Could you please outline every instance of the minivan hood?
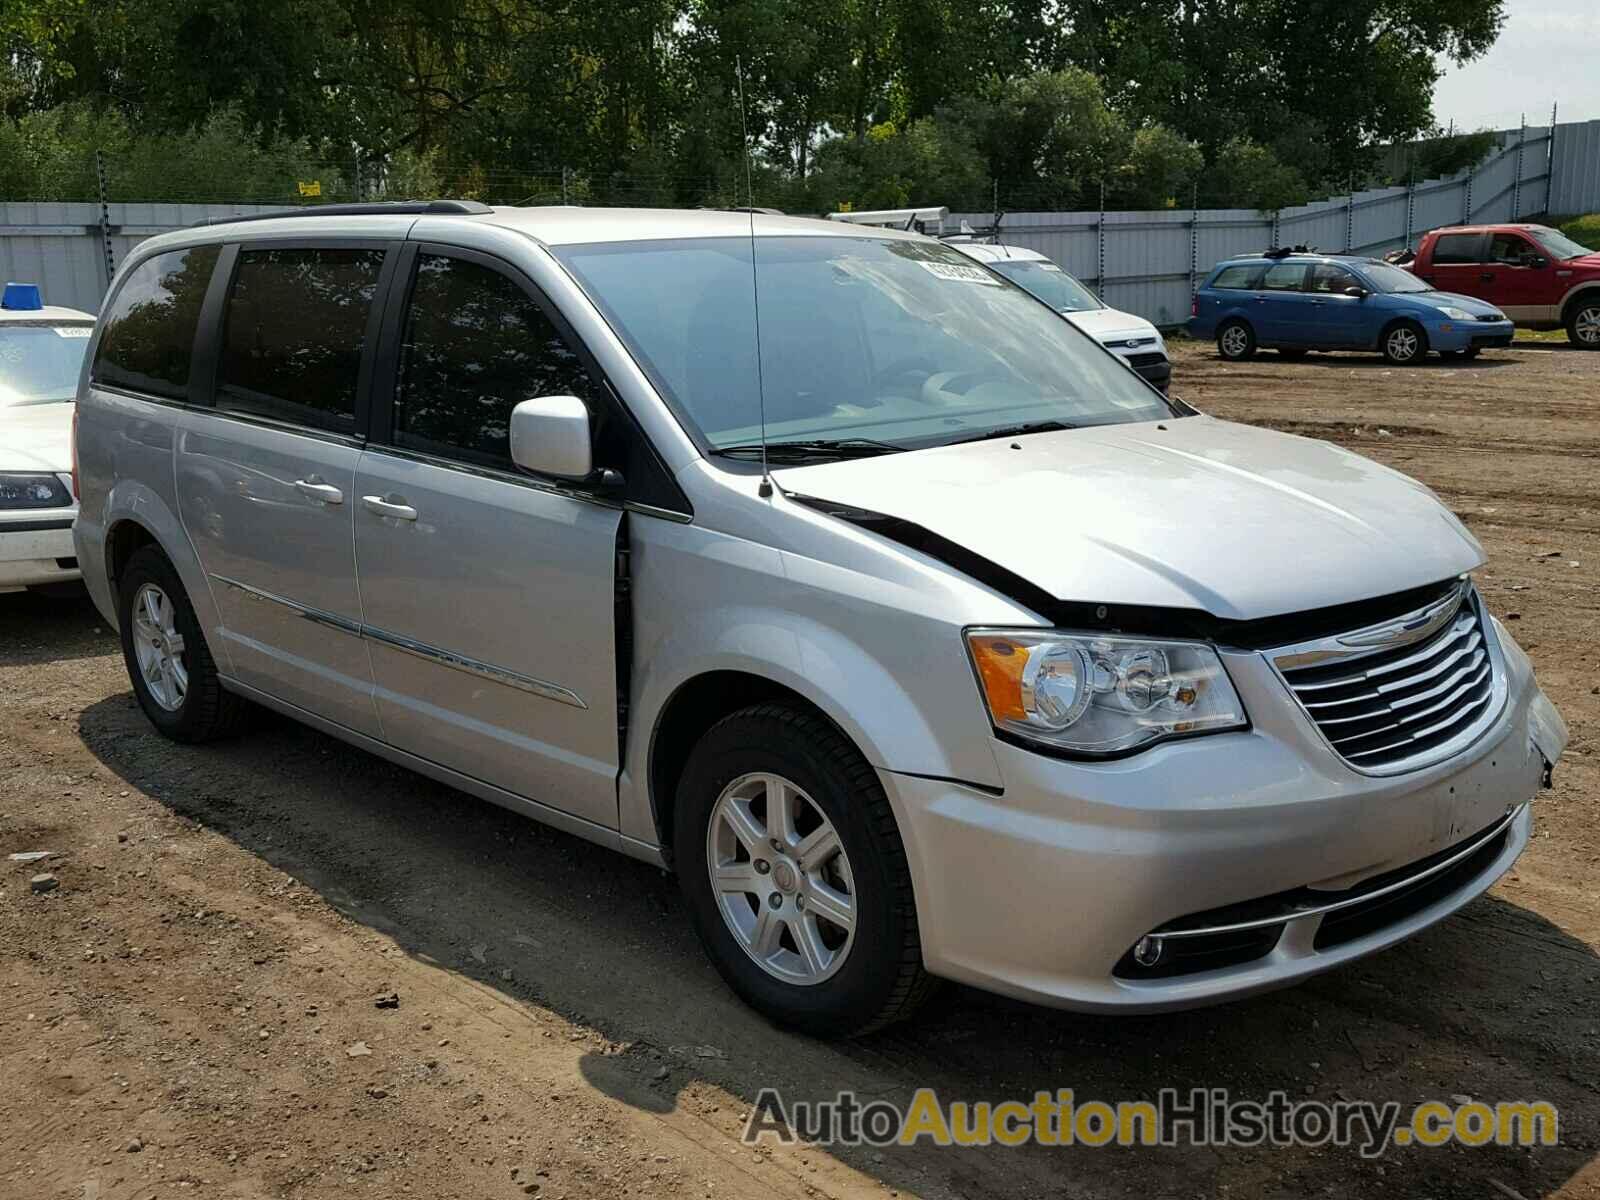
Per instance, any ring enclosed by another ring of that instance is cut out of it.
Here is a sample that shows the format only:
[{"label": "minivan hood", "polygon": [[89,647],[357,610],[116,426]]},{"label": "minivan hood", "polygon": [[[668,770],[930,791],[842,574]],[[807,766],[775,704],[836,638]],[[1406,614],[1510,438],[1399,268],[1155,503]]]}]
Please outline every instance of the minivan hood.
[{"label": "minivan hood", "polygon": [[1472,570],[1484,561],[1483,548],[1423,484],[1331,444],[1200,416],[1046,433],[778,470],[772,476],[784,490],[913,522],[1020,576],[1061,601],[1199,609],[1223,619],[1254,619],[1377,597],[1432,583]]},{"label": "minivan hood", "polygon": [[1101,341],[1111,338],[1115,340],[1134,336],[1158,337],[1158,331],[1151,323],[1135,315],[1107,308],[1062,313],[1065,318],[1090,336]]},{"label": "minivan hood", "polygon": [[61,402],[0,407],[0,472],[30,471],[67,472],[71,465],[71,429],[74,406],[71,402]]}]

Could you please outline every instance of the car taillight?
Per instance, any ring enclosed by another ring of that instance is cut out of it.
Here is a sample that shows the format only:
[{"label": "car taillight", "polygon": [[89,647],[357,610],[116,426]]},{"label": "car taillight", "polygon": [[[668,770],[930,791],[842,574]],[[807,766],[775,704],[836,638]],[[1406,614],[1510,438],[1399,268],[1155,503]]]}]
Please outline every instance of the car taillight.
[{"label": "car taillight", "polygon": [[74,500],[80,499],[79,469],[78,438],[78,413],[74,404],[72,417],[71,434],[71,487]]},{"label": "car taillight", "polygon": [[1192,298],[1191,307],[1191,317],[1198,316],[1198,296],[1196,296]]}]

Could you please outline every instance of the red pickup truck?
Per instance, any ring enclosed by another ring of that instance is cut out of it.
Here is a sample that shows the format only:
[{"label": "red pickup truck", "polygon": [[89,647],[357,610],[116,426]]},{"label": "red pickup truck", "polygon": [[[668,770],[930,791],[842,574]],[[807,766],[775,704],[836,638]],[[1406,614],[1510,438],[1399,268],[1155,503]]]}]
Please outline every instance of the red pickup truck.
[{"label": "red pickup truck", "polygon": [[1566,328],[1571,344],[1583,349],[1600,350],[1600,255],[1547,226],[1528,224],[1446,227],[1425,234],[1408,268],[1437,290],[1475,297],[1496,305],[1518,326],[1536,329]]}]

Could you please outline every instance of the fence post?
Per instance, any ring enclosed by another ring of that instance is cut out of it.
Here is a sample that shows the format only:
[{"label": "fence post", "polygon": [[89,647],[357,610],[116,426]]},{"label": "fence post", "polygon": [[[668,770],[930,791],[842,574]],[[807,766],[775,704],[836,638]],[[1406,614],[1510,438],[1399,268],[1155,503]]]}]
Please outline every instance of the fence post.
[{"label": "fence post", "polygon": [[1198,243],[1198,232],[1200,217],[1200,211],[1198,203],[1198,185],[1197,180],[1192,186],[1192,206],[1190,226],[1190,272],[1191,298],[1195,295],[1197,288],[1199,252]]},{"label": "fence post", "polygon": [[1270,231],[1270,236],[1271,248],[1278,248],[1280,244],[1281,233],[1280,226],[1280,209],[1273,209]]},{"label": "fence post", "polygon": [[1556,163],[1555,146],[1558,105],[1553,102],[1546,146],[1547,159],[1546,178],[1546,198],[1545,213],[1551,212],[1556,199],[1555,180]]},{"label": "fence post", "polygon": [[1354,197],[1353,175],[1350,175],[1347,194],[1345,241],[1345,253],[1349,253],[1354,249],[1353,236],[1353,219]]},{"label": "fence post", "polygon": [[1096,225],[1097,235],[1097,252],[1098,260],[1096,281],[1098,297],[1104,302],[1105,294],[1105,185],[1102,176],[1099,192],[1099,211]]},{"label": "fence post", "polygon": [[1478,169],[1477,165],[1469,168],[1465,182],[1462,224],[1472,224],[1473,208],[1472,199],[1473,185]]},{"label": "fence post", "polygon": [[108,186],[103,152],[97,148],[95,152],[95,166],[100,210],[99,227],[104,259],[105,275],[105,286],[107,290],[114,275],[114,259],[110,228]]},{"label": "fence post", "polygon": [[568,174],[569,168],[563,164],[561,175],[561,189],[562,205],[566,206],[569,202]]},{"label": "fence post", "polygon": [[1513,222],[1520,218],[1520,194],[1522,181],[1524,148],[1526,137],[1526,119],[1524,113],[1520,119],[1515,168],[1515,175],[1512,192],[1512,200],[1513,204],[1511,218]]},{"label": "fence post", "polygon": [[1409,247],[1414,223],[1415,189],[1415,158],[1413,153],[1410,164],[1410,169],[1408,178],[1405,229],[1402,241],[1402,247]]}]

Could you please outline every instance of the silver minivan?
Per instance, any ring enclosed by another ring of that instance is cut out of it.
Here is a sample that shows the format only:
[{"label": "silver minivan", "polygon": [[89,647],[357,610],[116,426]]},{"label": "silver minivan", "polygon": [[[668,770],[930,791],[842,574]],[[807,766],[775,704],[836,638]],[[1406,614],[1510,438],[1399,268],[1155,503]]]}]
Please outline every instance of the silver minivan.
[{"label": "silver minivan", "polygon": [[941,977],[1063,1008],[1134,1013],[1193,1006],[1285,985],[1405,939],[1483,893],[1528,844],[1531,802],[1565,745],[1566,731],[1519,648],[1470,583],[1483,549],[1423,485],[1333,445],[1212,419],[1160,394],[1021,288],[933,240],[891,231],[741,212],[501,208],[440,202],[323,210],[195,228],[146,241],[116,272],[78,392],[76,552],[98,608],[119,630],[137,701],[160,732],[188,742],[235,732],[258,703],[458,788],[678,873],[689,918],[728,985],[771,1018],[818,1034],[857,1034],[908,1014]]}]

